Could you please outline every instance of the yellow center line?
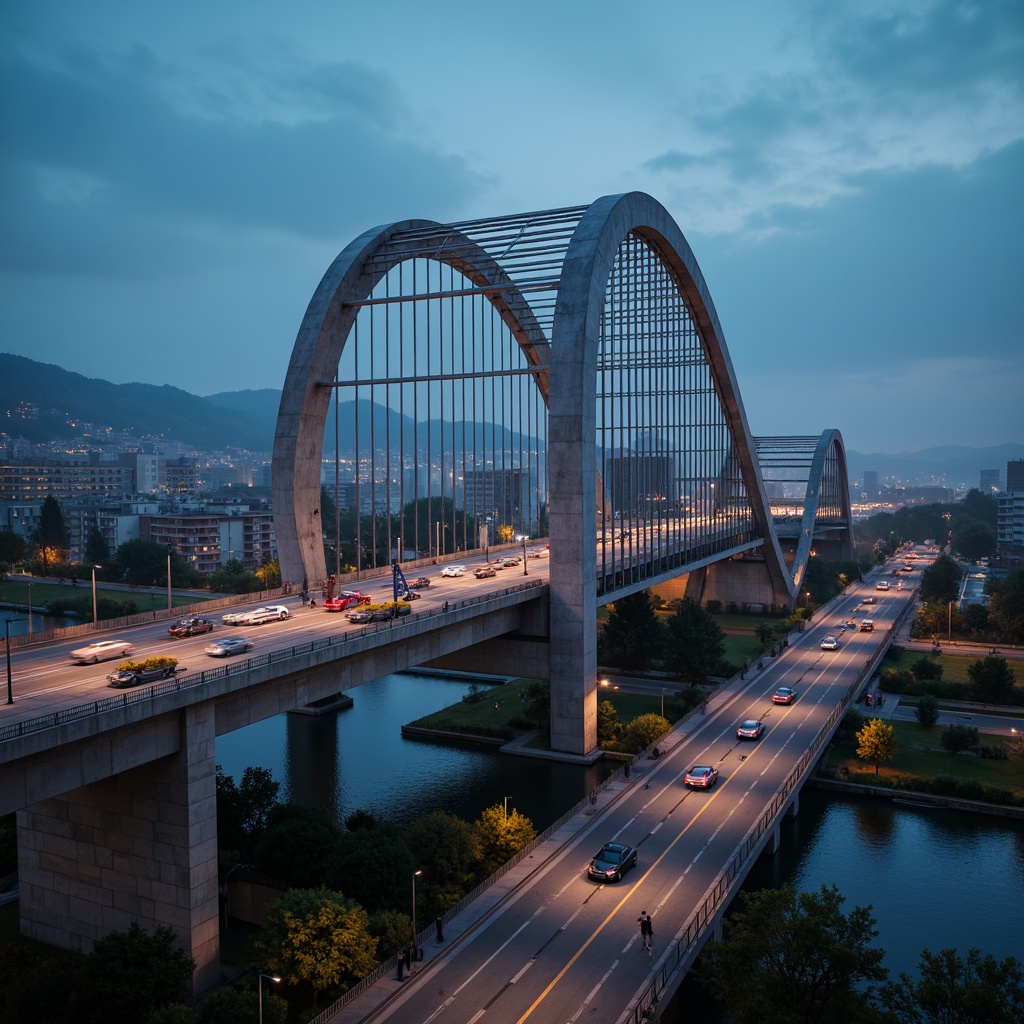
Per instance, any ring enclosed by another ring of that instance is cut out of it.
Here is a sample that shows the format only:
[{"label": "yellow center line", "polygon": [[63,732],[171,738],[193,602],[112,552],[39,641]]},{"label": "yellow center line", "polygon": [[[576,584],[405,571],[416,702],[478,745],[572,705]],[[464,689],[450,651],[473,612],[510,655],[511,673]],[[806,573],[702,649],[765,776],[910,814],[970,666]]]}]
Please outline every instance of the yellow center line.
[{"label": "yellow center line", "polygon": [[[527,1020],[569,970],[632,896],[637,887],[641,885],[711,805],[712,800],[708,800],[663,852],[650,866],[643,876],[637,880],[631,888],[614,907],[586,941],[552,980],[515,1024],[522,1024]],[[717,798],[718,794],[735,778],[735,773],[721,781],[712,799]],[[753,752],[741,764],[749,764],[753,757]]]}]

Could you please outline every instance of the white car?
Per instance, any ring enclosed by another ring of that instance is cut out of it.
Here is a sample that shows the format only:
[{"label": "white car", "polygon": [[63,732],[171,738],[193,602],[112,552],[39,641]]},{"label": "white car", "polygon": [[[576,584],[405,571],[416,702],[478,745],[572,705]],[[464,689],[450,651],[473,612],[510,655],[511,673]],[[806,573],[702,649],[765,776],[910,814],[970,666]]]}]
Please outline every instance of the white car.
[{"label": "white car", "polygon": [[441,577],[447,577],[451,578],[464,576],[466,572],[466,567],[462,565],[446,565],[441,572]]},{"label": "white car", "polygon": [[290,614],[288,608],[282,605],[272,605],[222,615],[222,623],[226,625],[244,625],[261,624],[266,622],[283,620],[289,618]]},{"label": "white car", "polygon": [[71,651],[70,656],[74,661],[84,664],[88,663],[94,664],[102,660],[106,660],[125,656],[133,651],[133,644],[125,640],[113,639],[95,642],[85,647]]},{"label": "white car", "polygon": [[831,636],[826,636],[822,641],[820,645],[821,649],[827,651],[833,651],[838,649],[838,643],[835,637]]}]

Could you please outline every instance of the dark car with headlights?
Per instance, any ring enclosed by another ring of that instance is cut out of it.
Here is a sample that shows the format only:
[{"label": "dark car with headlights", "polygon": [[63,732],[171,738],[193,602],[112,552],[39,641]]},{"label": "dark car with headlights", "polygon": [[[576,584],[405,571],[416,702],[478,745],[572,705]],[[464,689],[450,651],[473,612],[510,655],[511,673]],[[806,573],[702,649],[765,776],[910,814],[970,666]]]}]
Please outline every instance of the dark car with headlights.
[{"label": "dark car with headlights", "polygon": [[737,729],[737,738],[742,739],[750,739],[755,740],[759,739],[764,730],[764,723],[759,720],[744,720]]},{"label": "dark car with headlights", "polygon": [[168,629],[169,635],[175,638],[184,638],[204,634],[213,630],[215,624],[209,619],[197,617],[180,619]]},{"label": "dark car with headlights", "polygon": [[607,843],[593,858],[588,868],[588,876],[593,879],[601,881],[618,881],[626,871],[637,865],[638,853],[636,849],[629,845],[617,843]]}]

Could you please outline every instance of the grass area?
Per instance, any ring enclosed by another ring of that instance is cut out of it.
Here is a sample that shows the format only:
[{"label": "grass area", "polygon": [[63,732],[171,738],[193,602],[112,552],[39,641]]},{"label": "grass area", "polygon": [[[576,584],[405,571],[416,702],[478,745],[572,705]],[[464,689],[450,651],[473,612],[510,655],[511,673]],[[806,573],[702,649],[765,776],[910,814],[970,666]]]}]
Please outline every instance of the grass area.
[{"label": "grass area", "polygon": [[[33,611],[43,613],[49,604],[56,601],[81,600],[91,606],[91,580],[80,581],[77,586],[41,580],[26,581],[19,579],[11,579],[0,583],[0,603],[14,604],[27,607],[29,602],[29,586],[31,586],[31,600]],[[155,610],[166,609],[166,589],[158,590],[105,589],[99,582],[96,589],[98,598],[120,601],[133,600],[139,613]],[[201,594],[184,596],[172,593],[172,607],[190,605],[205,598]]]},{"label": "grass area", "polygon": [[[480,690],[481,699],[476,702],[461,701],[415,721],[410,724],[418,727],[483,736],[513,735],[512,719],[526,717],[528,705],[521,702],[519,695],[537,679],[515,679],[503,685]],[[662,694],[636,694],[601,688],[598,700],[609,700],[615,707],[620,720],[624,725],[644,714],[661,713]],[[669,709],[670,694],[679,689],[679,683],[666,684],[665,702],[666,716],[672,718]]]},{"label": "grass area", "polygon": [[[965,781],[974,781],[1013,792],[1024,798],[1024,759],[1013,755],[1007,760],[992,760],[964,753],[953,756],[941,747],[941,727],[925,728],[917,723],[891,721],[898,745],[897,755],[890,761],[879,765],[878,777],[892,779],[911,776],[937,777],[946,776]],[[845,768],[851,780],[870,784],[875,777],[874,765],[856,756],[856,739],[852,737],[836,741],[828,751],[825,761],[826,766],[833,769]],[[987,741],[993,743],[998,740],[993,737]]]}]

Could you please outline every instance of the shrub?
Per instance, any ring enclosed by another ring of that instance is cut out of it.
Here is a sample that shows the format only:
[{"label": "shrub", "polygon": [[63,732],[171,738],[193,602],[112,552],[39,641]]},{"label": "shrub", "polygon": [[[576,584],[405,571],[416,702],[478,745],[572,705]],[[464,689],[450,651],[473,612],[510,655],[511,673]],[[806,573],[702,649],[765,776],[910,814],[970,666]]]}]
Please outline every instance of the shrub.
[{"label": "shrub", "polygon": [[976,727],[961,725],[953,725],[943,728],[941,735],[941,742],[943,747],[953,755],[965,750],[972,749],[978,745],[979,732]]},{"label": "shrub", "polygon": [[1006,760],[1010,757],[1005,746],[1000,744],[984,744],[979,747],[979,753],[982,758],[994,760]]},{"label": "shrub", "polygon": [[925,694],[919,698],[915,712],[917,720],[920,724],[926,727],[930,727],[936,724],[939,714],[939,705],[937,700],[933,695]]}]

